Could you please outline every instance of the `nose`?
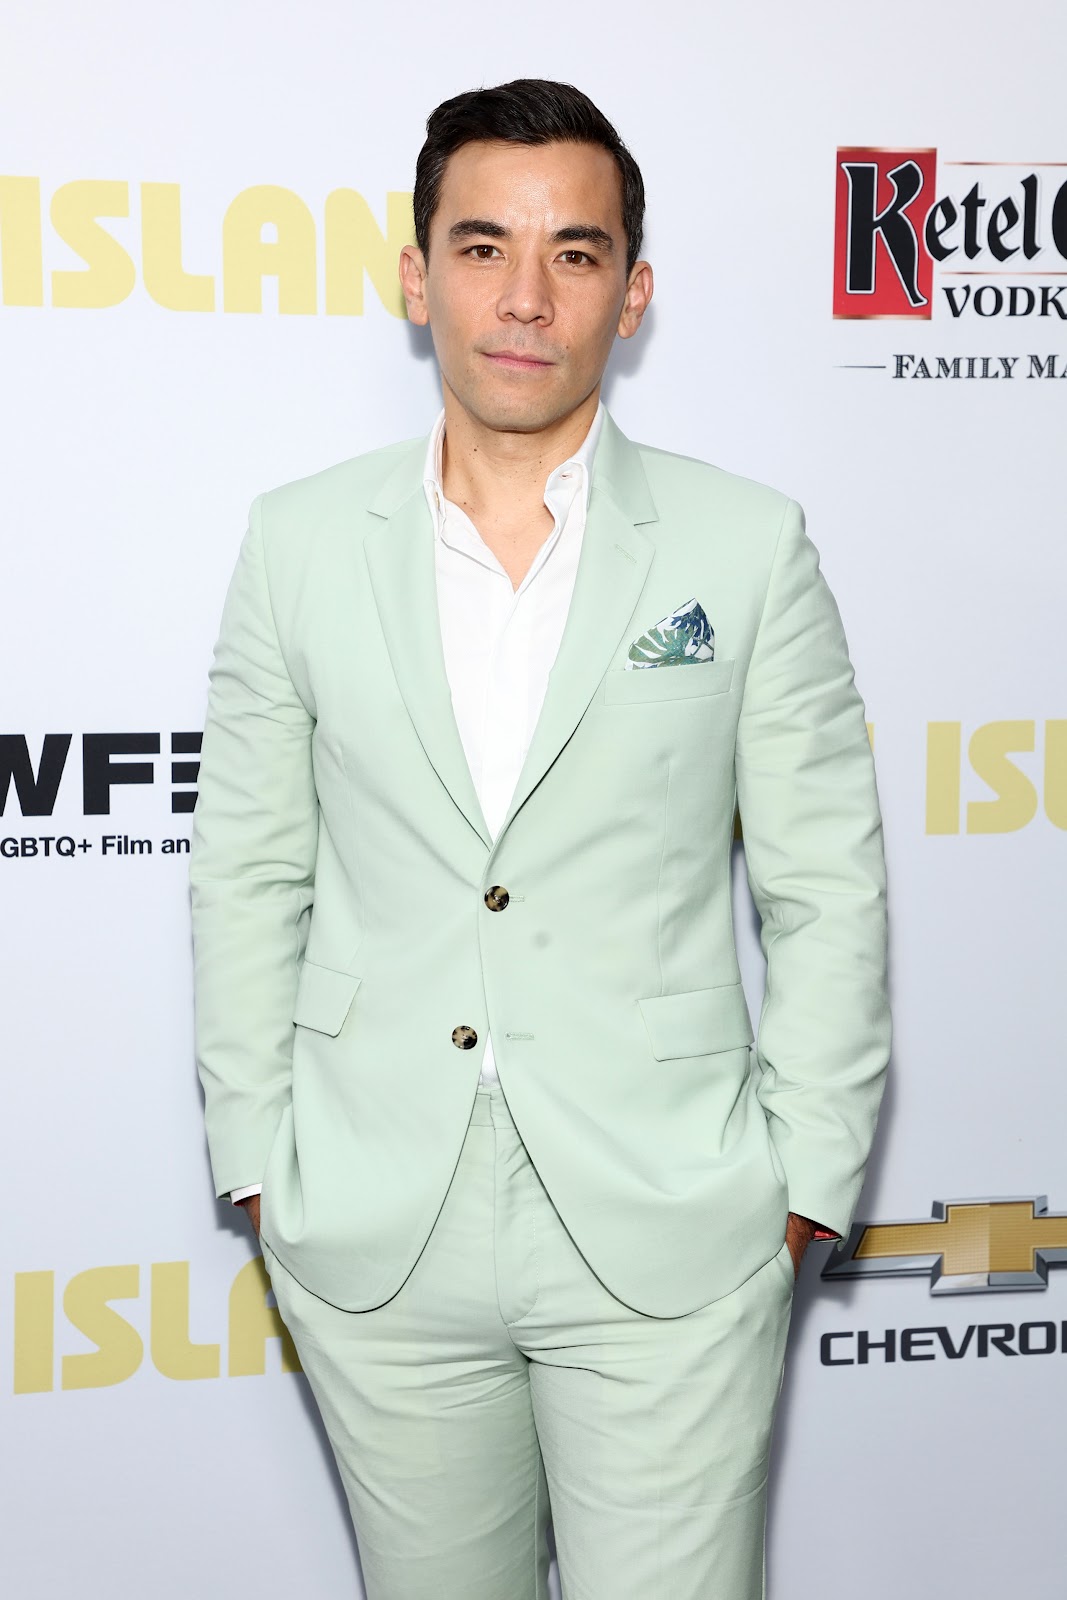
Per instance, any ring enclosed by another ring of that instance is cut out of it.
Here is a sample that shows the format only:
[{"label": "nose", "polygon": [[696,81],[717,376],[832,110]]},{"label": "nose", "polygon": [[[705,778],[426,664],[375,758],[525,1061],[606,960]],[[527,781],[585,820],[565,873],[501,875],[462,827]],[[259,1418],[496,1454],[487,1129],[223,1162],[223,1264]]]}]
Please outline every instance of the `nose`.
[{"label": "nose", "polygon": [[540,323],[547,326],[553,321],[554,310],[548,277],[540,261],[532,258],[516,259],[508,275],[498,305],[498,316],[503,320],[514,320],[523,324]]}]

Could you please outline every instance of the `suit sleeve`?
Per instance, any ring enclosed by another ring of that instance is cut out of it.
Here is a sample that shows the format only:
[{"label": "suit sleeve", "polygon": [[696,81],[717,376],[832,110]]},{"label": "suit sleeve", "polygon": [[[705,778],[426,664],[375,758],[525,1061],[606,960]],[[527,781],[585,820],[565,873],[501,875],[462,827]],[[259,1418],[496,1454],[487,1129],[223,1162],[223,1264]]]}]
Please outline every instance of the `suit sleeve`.
[{"label": "suit sleeve", "polygon": [[291,1097],[294,1000],[312,902],[318,819],[311,750],[314,721],[294,688],[282,655],[268,589],[260,496],[255,500],[228,591],[211,671],[190,862],[197,1069],[204,1089],[206,1132],[217,1196],[259,1183],[280,1117]]},{"label": "suit sleeve", "polygon": [[886,883],[881,822],[871,748],[838,609],[823,577],[798,504],[787,502],[743,696],[736,750],[737,790],[749,884],[760,916],[768,975],[755,1048],[762,1074],[758,1092],[787,1181],[789,1209],[847,1235],[862,1184],[884,1086],[892,1038],[887,987]]}]

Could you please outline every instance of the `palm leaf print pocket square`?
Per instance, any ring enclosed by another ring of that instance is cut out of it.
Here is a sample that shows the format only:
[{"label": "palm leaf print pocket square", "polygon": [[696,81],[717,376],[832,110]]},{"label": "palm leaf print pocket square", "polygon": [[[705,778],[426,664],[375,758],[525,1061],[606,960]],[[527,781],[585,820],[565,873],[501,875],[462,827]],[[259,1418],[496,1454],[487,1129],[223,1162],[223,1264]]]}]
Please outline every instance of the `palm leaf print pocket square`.
[{"label": "palm leaf print pocket square", "polygon": [[714,660],[714,632],[702,605],[693,597],[676,611],[665,617],[630,644],[626,668],[670,666]]}]

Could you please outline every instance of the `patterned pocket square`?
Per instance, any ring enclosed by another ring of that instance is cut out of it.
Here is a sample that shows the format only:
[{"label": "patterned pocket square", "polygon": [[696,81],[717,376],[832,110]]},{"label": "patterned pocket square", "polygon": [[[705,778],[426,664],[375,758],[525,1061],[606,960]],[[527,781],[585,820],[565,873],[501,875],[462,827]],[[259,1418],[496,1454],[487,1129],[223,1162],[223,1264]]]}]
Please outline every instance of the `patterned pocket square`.
[{"label": "patterned pocket square", "polygon": [[714,659],[714,632],[703,608],[694,597],[673,613],[664,618],[630,644],[626,668],[668,666],[704,662]]}]

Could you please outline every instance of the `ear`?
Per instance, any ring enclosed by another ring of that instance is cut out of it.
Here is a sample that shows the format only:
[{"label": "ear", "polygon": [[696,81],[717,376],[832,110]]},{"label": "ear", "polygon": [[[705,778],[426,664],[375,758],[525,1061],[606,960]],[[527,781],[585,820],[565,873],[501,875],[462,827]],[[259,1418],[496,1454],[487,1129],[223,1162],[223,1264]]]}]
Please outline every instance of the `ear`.
[{"label": "ear", "polygon": [[637,261],[630,274],[617,330],[619,337],[628,338],[635,334],[640,325],[653,293],[653,276],[650,264],[644,261]]},{"label": "ear", "polygon": [[407,308],[408,321],[416,325],[423,326],[428,324],[429,317],[425,301],[426,262],[422,252],[417,246],[405,245],[401,251],[399,261],[399,277]]}]

